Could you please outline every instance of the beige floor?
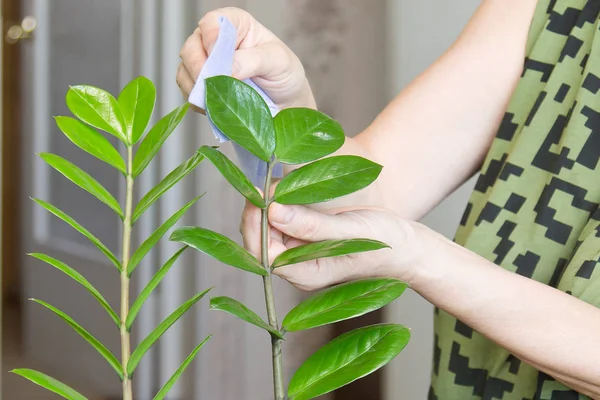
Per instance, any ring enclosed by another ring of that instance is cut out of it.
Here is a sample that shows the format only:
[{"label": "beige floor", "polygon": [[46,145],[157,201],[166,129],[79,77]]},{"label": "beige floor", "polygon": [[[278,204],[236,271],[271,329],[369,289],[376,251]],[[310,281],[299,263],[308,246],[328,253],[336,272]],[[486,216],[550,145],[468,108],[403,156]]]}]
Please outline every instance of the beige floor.
[{"label": "beige floor", "polygon": [[[22,378],[8,372],[13,368],[26,367],[35,369],[35,365],[20,356],[19,345],[19,322],[18,315],[13,308],[4,309],[2,326],[3,330],[2,357],[2,396],[0,396],[0,400],[53,400],[62,399],[62,397],[49,392]],[[90,397],[89,400],[103,400],[99,397]]]}]

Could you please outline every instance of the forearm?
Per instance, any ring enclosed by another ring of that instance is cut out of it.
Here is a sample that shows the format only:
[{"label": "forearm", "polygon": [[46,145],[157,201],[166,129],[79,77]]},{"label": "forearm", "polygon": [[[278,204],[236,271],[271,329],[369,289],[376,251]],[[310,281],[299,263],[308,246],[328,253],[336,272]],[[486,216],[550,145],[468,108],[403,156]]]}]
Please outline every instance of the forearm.
[{"label": "forearm", "polygon": [[330,208],[357,205],[383,206],[408,219],[419,219],[478,170],[494,136],[522,70],[527,35],[536,0],[486,0],[480,7],[454,45],[406,88],[388,105],[367,129],[353,138],[348,138],[345,145],[337,154],[355,154],[372,159],[385,167],[375,184],[361,192],[329,204]]},{"label": "forearm", "polygon": [[411,278],[411,286],[426,299],[497,343],[524,361],[545,372],[577,391],[600,399],[600,314],[600,310],[584,302],[548,286],[505,270],[421,225],[416,224],[418,247],[427,250],[420,253],[422,257],[414,269],[416,275]]}]

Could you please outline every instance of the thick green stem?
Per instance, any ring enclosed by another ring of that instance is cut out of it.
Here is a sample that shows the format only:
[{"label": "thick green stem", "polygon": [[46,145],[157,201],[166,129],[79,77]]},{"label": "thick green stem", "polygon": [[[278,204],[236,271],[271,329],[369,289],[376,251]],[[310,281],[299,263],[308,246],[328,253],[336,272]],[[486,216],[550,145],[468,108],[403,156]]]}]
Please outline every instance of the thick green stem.
[{"label": "thick green stem", "polygon": [[126,322],[130,306],[129,302],[130,282],[128,271],[128,265],[130,257],[132,218],[133,186],[134,179],[132,174],[133,154],[132,147],[128,145],[127,152],[126,201],[126,205],[123,226],[122,257],[121,284],[121,302],[120,315],[121,323],[120,327],[121,345],[121,359],[124,379],[122,383],[123,395],[123,400],[133,400],[133,392],[131,379],[127,373],[127,365],[130,359],[131,351],[130,334],[126,326]]},{"label": "thick green stem", "polygon": [[[273,168],[275,163],[271,161],[268,165],[264,188],[264,196],[267,207],[261,211],[261,251],[262,265],[270,274],[264,277],[264,288],[268,320],[269,324],[276,329],[279,329],[275,306],[275,302],[273,292],[271,270],[269,263],[268,251],[269,237],[268,210],[268,206],[270,202],[270,190]],[[272,358],[273,368],[274,400],[284,400],[285,396],[282,355],[282,340],[272,335]]]}]

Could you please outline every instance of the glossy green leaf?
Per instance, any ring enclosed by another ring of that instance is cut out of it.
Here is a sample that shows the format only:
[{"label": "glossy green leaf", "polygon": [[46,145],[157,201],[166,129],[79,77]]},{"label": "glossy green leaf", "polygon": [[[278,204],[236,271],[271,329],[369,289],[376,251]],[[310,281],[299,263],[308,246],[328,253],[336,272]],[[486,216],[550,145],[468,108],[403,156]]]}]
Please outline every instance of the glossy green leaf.
[{"label": "glossy green leaf", "polygon": [[132,353],[129,361],[127,365],[127,373],[130,378],[144,355],[165,332],[186,312],[196,303],[209,292],[212,288],[208,289],[195,295],[180,306],[154,329],[137,347]]},{"label": "glossy green leaf", "polygon": [[31,299],[33,301],[45,307],[53,312],[61,318],[95,349],[99,354],[103,356],[106,360],[116,372],[121,379],[123,379],[122,369],[120,363],[114,355],[99,341],[69,316],[55,307],[41,300]]},{"label": "glossy green leaf", "polygon": [[143,135],[151,118],[155,103],[156,97],[156,89],[152,81],[144,77],[137,77],[128,84],[121,92],[119,96],[118,101],[123,114],[125,123],[127,130],[127,136],[130,143],[135,144]]},{"label": "glossy green leaf", "polygon": [[270,161],[275,149],[275,134],[273,120],[269,107],[262,98],[252,87],[241,81],[229,76],[217,76],[206,79],[206,102],[207,112],[214,124],[230,139],[246,149],[264,161]]},{"label": "glossy green leaf", "polygon": [[173,110],[173,111],[158,121],[156,125],[152,127],[140,144],[133,161],[133,176],[136,177],[141,174],[157,153],[170,135],[180,123],[189,109],[190,104],[187,103]]},{"label": "glossy green leaf", "polygon": [[196,154],[173,170],[157,185],[153,188],[140,200],[135,209],[132,219],[133,223],[157,200],[167,191],[196,168],[204,158],[201,154]]},{"label": "glossy green leaf", "polygon": [[223,311],[231,314],[270,333],[276,337],[284,339],[283,334],[277,329],[271,326],[254,312],[238,301],[228,297],[223,296],[221,297],[216,297],[211,299],[210,304],[210,309]]},{"label": "glossy green leaf", "polygon": [[303,301],[287,314],[282,323],[283,329],[287,331],[296,331],[309,329],[357,317],[379,309],[390,303],[401,295],[408,286],[405,282],[388,278],[370,278],[346,283],[327,289]]},{"label": "glossy green leaf", "polygon": [[137,297],[130,309],[126,321],[126,326],[128,330],[130,330],[141,308],[146,300],[161,281],[187,247],[183,247],[172,256],[156,273]]},{"label": "glossy green leaf", "polygon": [[72,86],[68,91],[66,97],[66,104],[72,113],[84,122],[94,127],[107,132],[115,136],[127,144],[126,130],[127,131],[123,115],[117,100],[109,93],[99,88],[87,85]]},{"label": "glossy green leaf", "polygon": [[357,329],[340,336],[324,346],[307,359],[296,372],[290,382],[288,390],[289,400],[307,400],[323,395],[348,384],[375,371],[388,363],[402,351],[409,341],[410,337],[410,330],[400,325],[388,324],[382,324]]},{"label": "glossy green leaf", "polygon": [[59,116],[55,118],[56,123],[59,129],[77,146],[88,153],[112,166],[121,172],[126,174],[126,168],[124,160],[114,146],[101,134],[92,128],[78,120],[70,117]]},{"label": "glossy green leaf", "polygon": [[123,219],[123,213],[119,204],[115,198],[100,183],[87,173],[72,163],[57,155],[49,153],[40,153],[41,158],[52,167],[62,174],[68,179],[94,196],[112,209]]},{"label": "glossy green leaf", "polygon": [[321,258],[340,256],[362,252],[373,251],[388,247],[385,243],[374,240],[366,239],[351,239],[349,240],[329,240],[318,242],[310,243],[289,249],[282,253],[273,261],[272,268],[275,268]]},{"label": "glossy green leaf", "polygon": [[170,378],[161,389],[154,398],[154,400],[163,400],[168,393],[178,380],[185,371],[187,367],[191,364],[199,352],[201,348],[205,345],[207,341],[211,339],[212,335],[210,335],[206,338],[197,346],[194,349],[187,358],[186,358],[178,369]]},{"label": "glossy green leaf", "polygon": [[50,391],[59,395],[68,400],[88,400],[87,398],[68,386],[61,382],[43,373],[29,369],[15,369],[10,372],[20,376]]},{"label": "glossy green leaf", "polygon": [[230,239],[218,233],[205,229],[197,227],[184,227],[178,229],[173,232],[170,238],[171,241],[180,242],[208,255],[228,265],[253,273],[264,276],[269,274],[258,261],[258,260],[242,247]]},{"label": "glossy green leaf", "polygon": [[276,135],[276,145],[275,154],[278,160],[287,164],[297,164],[310,162],[326,156],[336,151],[343,145],[345,138],[343,129],[339,123],[325,114],[316,110],[307,108],[288,108],[280,111],[274,118],[274,123]]},{"label": "glossy green leaf", "polygon": [[86,279],[78,272],[61,261],[47,255],[38,253],[31,253],[29,255],[42,261],[61,271],[68,276],[83,286],[100,304],[104,308],[115,323],[118,329],[120,327],[120,318],[97,289]]},{"label": "glossy green leaf", "polygon": [[93,244],[112,262],[119,271],[121,270],[121,265],[119,261],[109,249],[95,236],[64,212],[51,204],[42,200],[33,198],[32,200],[63,221],[87,238]]},{"label": "glossy green leaf", "polygon": [[145,256],[158,242],[167,232],[185,213],[191,206],[204,195],[200,195],[192,200],[185,205],[158,228],[147,238],[133,254],[130,259],[127,268],[129,274],[131,274]]},{"label": "glossy green leaf", "polygon": [[371,161],[357,156],[334,156],[311,163],[293,171],[280,181],[275,190],[275,201],[281,204],[310,204],[328,201],[360,190],[370,185],[378,177],[383,167]]},{"label": "glossy green leaf", "polygon": [[223,154],[214,148],[207,146],[203,146],[197,151],[206,157],[219,171],[228,182],[241,194],[253,204],[261,209],[265,207],[264,199],[244,173],[231,161]]}]

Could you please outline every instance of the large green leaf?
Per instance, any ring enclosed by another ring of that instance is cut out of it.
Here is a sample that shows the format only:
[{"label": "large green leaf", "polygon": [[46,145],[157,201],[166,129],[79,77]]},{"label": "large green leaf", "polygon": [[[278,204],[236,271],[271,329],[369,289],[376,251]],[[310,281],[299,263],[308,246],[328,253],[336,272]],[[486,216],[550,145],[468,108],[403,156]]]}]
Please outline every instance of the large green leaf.
[{"label": "large green leaf", "polygon": [[112,209],[123,219],[123,212],[118,202],[100,183],[87,173],[72,163],[57,155],[49,153],[40,153],[40,157],[47,163],[74,183],[94,196]]},{"label": "large green leaf", "polygon": [[29,369],[15,369],[10,372],[20,376],[50,391],[59,395],[68,400],[88,400],[87,398],[68,386],[61,382],[43,373]]},{"label": "large green leaf", "polygon": [[385,243],[369,239],[352,239],[348,240],[329,240],[318,242],[310,243],[289,249],[279,255],[272,264],[272,268],[280,267],[285,265],[294,264],[311,260],[328,257],[332,257],[377,250],[388,247]]},{"label": "large green leaf", "polygon": [[205,345],[207,341],[211,339],[212,335],[209,335],[197,346],[194,349],[177,370],[170,378],[156,395],[153,400],[163,400],[168,393],[188,367],[195,358],[199,352],[201,348]]},{"label": "large green leaf", "polygon": [[195,198],[182,207],[181,209],[174,214],[150,235],[133,254],[130,259],[127,268],[129,274],[130,276],[139,263],[144,257],[179,219],[180,219],[191,206],[203,196],[202,195]]},{"label": "large green leaf", "polygon": [[223,154],[214,148],[207,146],[203,146],[197,151],[206,157],[219,171],[228,182],[241,194],[253,204],[260,208],[265,208],[265,203],[263,198],[251,182],[241,170]]},{"label": "large green leaf", "polygon": [[212,122],[230,139],[246,149],[264,161],[270,161],[275,149],[275,134],[273,120],[270,110],[264,100],[252,87],[241,81],[228,76],[217,76],[206,79],[206,108]]},{"label": "large green leaf", "polygon": [[325,114],[313,109],[305,108],[289,108],[280,111],[274,118],[276,137],[276,145],[275,154],[278,160],[287,164],[297,164],[310,162],[331,154],[340,148],[345,140],[344,131],[340,124]]},{"label": "large green leaf", "polygon": [[187,103],[174,110],[158,121],[156,125],[152,127],[140,144],[133,161],[133,176],[136,177],[141,174],[157,153],[170,135],[180,123],[189,109],[190,104]]},{"label": "large green leaf", "polygon": [[325,290],[300,303],[287,314],[282,323],[283,329],[287,331],[296,331],[308,329],[325,325],[360,316],[385,306],[397,298],[404,292],[408,285],[401,281],[388,278],[372,278],[342,284]]},{"label": "large green leaf", "polygon": [[280,181],[275,190],[275,201],[281,204],[310,204],[328,201],[357,191],[366,187],[376,180],[382,169],[382,166],[363,158],[356,156],[334,156],[311,163],[293,171]]},{"label": "large green leaf", "polygon": [[410,330],[400,325],[388,324],[382,324],[357,329],[340,336],[324,346],[307,359],[303,365],[296,371],[289,384],[288,395],[290,400],[303,400],[312,399],[335,390],[369,374],[385,365],[401,352],[410,340]]},{"label": "large green leaf", "polygon": [[51,204],[42,200],[33,198],[32,200],[63,221],[72,227],[89,240],[114,264],[119,271],[121,270],[121,265],[119,261],[109,249],[95,236],[64,212]]},{"label": "large green leaf", "polygon": [[138,296],[129,310],[126,321],[126,326],[128,330],[130,330],[134,321],[145,301],[159,284],[167,273],[171,268],[179,257],[187,247],[187,246],[177,251],[155,274]]},{"label": "large green leaf", "polygon": [[100,304],[104,308],[115,323],[118,329],[120,326],[120,318],[97,289],[86,279],[78,272],[61,261],[47,255],[39,253],[32,253],[28,255],[45,262],[50,265],[59,270],[83,286]]},{"label": "large green leaf", "polygon": [[125,174],[126,170],[125,162],[119,153],[111,143],[101,134],[92,128],[78,120],[73,118],[58,115],[55,119],[57,125],[62,132],[77,146],[90,154],[112,166],[121,172]]},{"label": "large green leaf", "polygon": [[31,299],[33,301],[45,307],[53,312],[66,322],[70,326],[84,339],[101,355],[102,355],[115,371],[122,380],[123,378],[122,370],[120,363],[114,355],[98,340],[76,322],[69,316],[55,307],[41,300]]},{"label": "large green leaf", "polygon": [[144,355],[165,332],[186,312],[196,303],[209,292],[212,288],[208,289],[195,295],[184,303],[179,307],[156,327],[137,347],[133,352],[127,365],[127,373],[130,378]]},{"label": "large green leaf", "polygon": [[154,108],[156,97],[156,90],[154,84],[148,79],[144,77],[137,77],[128,84],[121,92],[119,96],[118,101],[124,117],[125,124],[127,128],[127,136],[130,143],[134,144],[142,137],[149,122]]},{"label": "large green leaf", "polygon": [[220,297],[211,298],[210,305],[210,309],[223,311],[231,314],[247,322],[265,330],[280,339],[284,339],[283,334],[277,329],[271,326],[255,313],[237,300],[224,296]]},{"label": "large green leaf", "polygon": [[68,91],[66,97],[66,103],[71,112],[85,123],[114,135],[125,143],[128,143],[126,133],[127,129],[123,115],[117,100],[109,93],[99,88],[87,85],[72,86]]},{"label": "large green leaf", "polygon": [[171,235],[170,240],[183,243],[220,261],[228,265],[260,275],[265,276],[269,274],[258,261],[258,260],[242,247],[230,239],[218,233],[203,228],[195,227],[184,227],[176,230]]},{"label": "large green leaf", "polygon": [[153,188],[140,200],[135,209],[132,219],[133,223],[161,196],[178,182],[195,169],[196,166],[205,158],[200,154],[196,154],[177,167],[171,172],[157,185]]}]

